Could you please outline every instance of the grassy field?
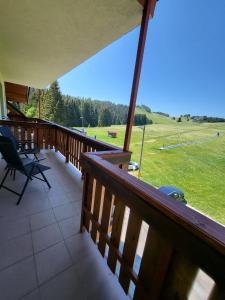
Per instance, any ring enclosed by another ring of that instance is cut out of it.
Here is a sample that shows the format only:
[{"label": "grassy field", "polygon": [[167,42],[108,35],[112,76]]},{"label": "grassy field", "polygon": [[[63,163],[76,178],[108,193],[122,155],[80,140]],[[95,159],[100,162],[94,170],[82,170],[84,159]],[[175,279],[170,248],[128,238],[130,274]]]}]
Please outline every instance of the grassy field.
[{"label": "grassy field", "polygon": [[[225,124],[219,123],[210,124],[206,123],[202,124],[198,124],[190,122],[184,122],[178,123],[168,118],[162,119],[160,115],[159,124],[148,125],[146,129],[144,149],[141,175],[141,179],[156,187],[164,185],[173,185],[183,190],[189,205],[201,211],[217,221],[221,223],[225,224],[225,186],[223,177],[225,173]],[[109,128],[86,128],[85,130],[89,136],[97,136],[97,139],[105,141],[119,146],[123,145],[125,126],[112,126]],[[142,131],[139,127],[133,127],[132,140],[131,142],[132,160],[139,162]],[[194,143],[172,149],[164,150],[159,150],[159,147],[194,142]],[[115,131],[118,133],[118,137],[114,139],[107,136],[107,130]],[[215,135],[219,130],[220,136]]]}]

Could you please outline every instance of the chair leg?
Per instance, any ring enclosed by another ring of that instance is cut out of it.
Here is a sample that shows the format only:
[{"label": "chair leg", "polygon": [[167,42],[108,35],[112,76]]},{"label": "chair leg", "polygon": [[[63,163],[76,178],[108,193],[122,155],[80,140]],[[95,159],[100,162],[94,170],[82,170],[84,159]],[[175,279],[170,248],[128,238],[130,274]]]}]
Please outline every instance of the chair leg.
[{"label": "chair leg", "polygon": [[16,169],[14,169],[13,178],[14,182],[15,181],[16,173]]},{"label": "chair leg", "polygon": [[2,180],[1,184],[0,185],[0,190],[3,185],[7,177],[10,170],[9,168],[8,168],[3,179]]},{"label": "chair leg", "polygon": [[30,179],[28,176],[22,191],[16,204],[16,205],[20,205],[19,204],[24,194],[26,188]]},{"label": "chair leg", "polygon": [[39,167],[38,168],[44,180],[47,184],[50,190],[51,186],[48,181],[46,177]]},{"label": "chair leg", "polygon": [[34,154],[34,156],[37,162],[39,161],[39,160],[36,154]]}]

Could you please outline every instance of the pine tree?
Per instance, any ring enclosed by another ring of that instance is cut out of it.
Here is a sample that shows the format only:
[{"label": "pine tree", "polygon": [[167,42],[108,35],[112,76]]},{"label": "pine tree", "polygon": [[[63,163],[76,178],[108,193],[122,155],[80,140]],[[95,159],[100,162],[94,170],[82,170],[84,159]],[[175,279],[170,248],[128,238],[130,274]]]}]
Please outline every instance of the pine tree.
[{"label": "pine tree", "polygon": [[54,94],[51,89],[47,90],[44,96],[44,113],[43,115],[44,119],[51,121],[54,121],[55,112],[55,108],[56,104],[54,97]]},{"label": "pine tree", "polygon": [[63,124],[64,118],[64,107],[62,97],[59,86],[57,81],[54,81],[50,86],[49,90],[46,92],[45,97],[45,110],[44,108],[45,114],[45,118],[50,121],[57,122],[55,123]]},{"label": "pine tree", "polygon": [[99,117],[99,121],[98,125],[101,126],[111,126],[112,122],[112,118],[111,113],[109,110],[110,109],[104,108],[101,112]]}]

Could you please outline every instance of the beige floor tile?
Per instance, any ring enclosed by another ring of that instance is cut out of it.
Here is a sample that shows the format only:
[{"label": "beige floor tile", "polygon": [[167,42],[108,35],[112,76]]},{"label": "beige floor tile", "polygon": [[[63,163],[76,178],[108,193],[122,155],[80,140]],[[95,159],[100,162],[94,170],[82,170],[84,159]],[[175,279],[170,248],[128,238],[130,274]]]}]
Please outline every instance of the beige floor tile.
[{"label": "beige floor tile", "polygon": [[34,231],[51,224],[55,223],[56,221],[54,214],[52,209],[36,214],[30,216],[30,220],[31,230]]},{"label": "beige floor tile", "polygon": [[50,225],[49,225],[37,231],[32,232],[32,236],[34,252],[35,253],[39,252],[53,245],[58,243],[58,242],[62,241],[63,238],[58,225],[59,224],[55,223]]},{"label": "beige floor tile", "polygon": [[55,276],[60,272],[72,265],[72,261],[70,256],[64,244],[64,242],[61,242],[35,255],[36,262],[37,268],[37,272],[39,284],[41,284]]},{"label": "beige floor tile", "polygon": [[27,294],[36,288],[37,288],[37,284],[36,280],[34,260],[33,258],[29,258],[25,260],[8,268],[1,272],[0,273],[0,287],[1,299],[8,300],[14,300],[18,299]]},{"label": "beige floor tile", "polygon": [[31,234],[28,234],[21,236],[3,243],[0,243],[0,269],[6,268],[7,267],[21,260],[33,255],[33,250],[32,243]]},{"label": "beige floor tile", "polygon": [[75,216],[73,217],[68,219],[62,220],[64,221],[59,222],[60,229],[63,235],[64,239],[65,239],[73,235],[78,233],[80,228],[80,216]]},{"label": "beige floor tile", "polygon": [[72,217],[79,216],[80,214],[81,204],[77,202],[73,202],[64,205],[58,206],[53,208],[54,213],[57,221],[59,221]]}]

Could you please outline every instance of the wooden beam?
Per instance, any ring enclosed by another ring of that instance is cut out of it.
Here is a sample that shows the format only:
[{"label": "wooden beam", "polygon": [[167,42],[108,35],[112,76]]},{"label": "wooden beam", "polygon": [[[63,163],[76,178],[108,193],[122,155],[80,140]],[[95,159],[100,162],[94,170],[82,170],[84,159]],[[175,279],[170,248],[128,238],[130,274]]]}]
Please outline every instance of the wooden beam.
[{"label": "wooden beam", "polygon": [[8,115],[10,119],[11,115],[13,119],[14,116],[14,118],[17,117],[22,120],[26,120],[27,118],[23,113],[12,104],[11,103],[7,101],[7,108],[9,111]]},{"label": "wooden beam", "polygon": [[[158,0],[154,1],[153,5],[151,7],[150,13],[149,17],[152,18],[153,18],[154,14],[155,7],[156,3]],[[144,8],[145,2],[145,0],[137,0]]]},{"label": "wooden beam", "polygon": [[5,89],[6,97],[7,101],[13,101],[23,103],[28,103],[29,91],[29,87],[21,85],[8,82],[5,82]]},{"label": "wooden beam", "polygon": [[135,68],[134,72],[132,88],[129,107],[127,123],[124,144],[124,151],[128,151],[129,149],[130,142],[134,117],[137,96],[140,78],[142,64],[145,45],[146,38],[147,34],[148,25],[148,21],[150,13],[153,7],[155,7],[156,0],[146,0],[145,3],[142,17],[140,33],[139,37],[138,48],[136,58]]}]

